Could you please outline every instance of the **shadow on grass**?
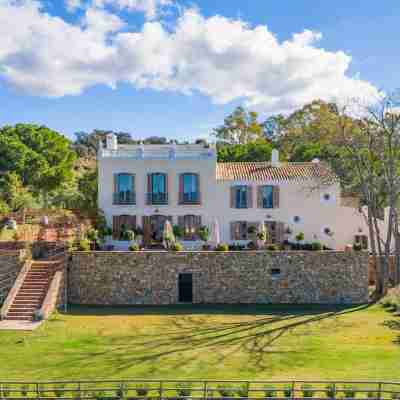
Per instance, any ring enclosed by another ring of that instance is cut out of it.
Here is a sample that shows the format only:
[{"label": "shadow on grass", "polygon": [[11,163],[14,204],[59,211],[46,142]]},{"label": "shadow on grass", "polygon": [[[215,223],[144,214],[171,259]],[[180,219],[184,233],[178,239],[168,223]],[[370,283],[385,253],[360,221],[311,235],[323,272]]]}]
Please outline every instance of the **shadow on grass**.
[{"label": "shadow on grass", "polygon": [[[152,306],[148,305],[106,306],[91,306],[69,305],[66,314],[80,316],[108,316],[115,315],[119,316],[130,315],[158,315],[162,316],[175,315],[241,315],[243,314],[248,315],[295,314],[302,315],[317,314],[329,312],[341,312],[345,311],[349,312],[358,310],[370,306],[366,304],[358,306],[350,305],[329,305],[307,304],[239,304],[230,305],[222,304],[181,304],[177,305]],[[65,314],[61,310],[60,315]]]},{"label": "shadow on grass", "polygon": [[[297,337],[310,335],[309,326],[314,323],[330,320],[340,328],[338,317],[368,308],[371,305],[367,304],[355,307],[310,305],[189,305],[150,307],[92,307],[72,306],[69,310],[70,315],[80,316],[145,315],[175,316],[155,331],[134,327],[128,335],[103,336],[101,349],[85,354],[80,354],[77,359],[69,362],[78,362],[82,366],[98,363],[109,368],[111,373],[122,373],[133,367],[144,364],[153,372],[167,365],[170,369],[181,368],[193,362],[198,361],[199,357],[205,357],[208,363],[220,364],[233,355],[240,354],[246,358],[241,360],[245,367],[251,366],[253,372],[264,372],[272,368],[271,355],[277,354],[300,353],[306,351],[292,344],[286,349],[280,345],[280,340],[289,333]],[[214,317],[242,314],[246,318],[239,320]],[[330,330],[334,327],[330,324],[325,328]]]}]

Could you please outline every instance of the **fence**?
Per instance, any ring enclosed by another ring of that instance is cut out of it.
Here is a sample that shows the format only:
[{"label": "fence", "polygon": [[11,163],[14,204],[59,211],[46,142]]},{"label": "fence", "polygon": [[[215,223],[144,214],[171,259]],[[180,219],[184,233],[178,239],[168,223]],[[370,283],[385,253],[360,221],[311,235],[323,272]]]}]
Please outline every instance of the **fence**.
[{"label": "fence", "polygon": [[400,399],[400,382],[376,381],[301,381],[297,380],[285,381],[193,380],[118,380],[66,381],[46,381],[41,382],[15,381],[0,381],[0,398],[9,400],[14,399],[94,399],[98,400],[113,399],[146,400],[159,400],[163,399],[178,400],[190,400],[195,399],[210,400],[214,399],[223,400],[241,400],[261,399],[265,400],[322,399],[366,399],[373,400]]}]

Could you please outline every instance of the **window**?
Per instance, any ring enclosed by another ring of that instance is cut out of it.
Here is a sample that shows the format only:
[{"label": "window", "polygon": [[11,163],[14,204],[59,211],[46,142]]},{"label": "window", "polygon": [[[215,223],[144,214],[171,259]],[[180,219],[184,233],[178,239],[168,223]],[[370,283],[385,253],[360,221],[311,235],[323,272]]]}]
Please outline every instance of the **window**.
[{"label": "window", "polygon": [[261,199],[260,200],[260,204],[261,208],[269,209],[274,207],[273,200],[273,186],[261,186],[259,190],[260,190],[260,195]]},{"label": "window", "polygon": [[301,220],[300,216],[294,216],[293,220],[295,224],[296,223],[300,223],[301,221]]},{"label": "window", "polygon": [[149,175],[149,180],[148,184],[149,188],[148,197],[148,204],[152,204],[156,205],[163,204],[167,204],[168,200],[167,185],[167,175],[163,173],[154,173]]},{"label": "window", "polygon": [[248,201],[247,200],[247,187],[245,186],[237,186],[236,189],[235,202],[236,208],[247,208]]},{"label": "window", "polygon": [[188,204],[194,204],[198,203],[200,199],[199,184],[199,178],[198,174],[190,173],[186,173],[181,175],[182,183],[181,203]]},{"label": "window", "polygon": [[201,225],[201,218],[200,216],[190,215],[185,215],[183,218],[183,229],[184,239],[187,240],[196,240],[198,237],[197,233]]},{"label": "window", "polygon": [[135,204],[134,181],[134,175],[126,173],[115,174],[115,180],[114,184],[115,188],[114,193],[114,198],[113,200],[114,204]]}]

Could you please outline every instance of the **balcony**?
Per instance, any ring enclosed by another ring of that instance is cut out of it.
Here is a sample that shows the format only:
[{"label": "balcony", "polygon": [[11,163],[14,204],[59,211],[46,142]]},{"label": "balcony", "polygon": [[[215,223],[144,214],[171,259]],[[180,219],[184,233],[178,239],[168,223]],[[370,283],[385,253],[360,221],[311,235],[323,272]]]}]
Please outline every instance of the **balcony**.
[{"label": "balcony", "polygon": [[168,193],[147,193],[146,196],[147,204],[150,205],[164,205],[168,204]]},{"label": "balcony", "polygon": [[136,197],[135,192],[131,192],[127,191],[128,192],[118,192],[113,194],[113,204],[116,205],[135,205],[136,203]]},{"label": "balcony", "polygon": [[200,204],[200,193],[198,192],[191,192],[189,193],[183,193],[180,200],[180,204],[185,205],[196,205]]}]

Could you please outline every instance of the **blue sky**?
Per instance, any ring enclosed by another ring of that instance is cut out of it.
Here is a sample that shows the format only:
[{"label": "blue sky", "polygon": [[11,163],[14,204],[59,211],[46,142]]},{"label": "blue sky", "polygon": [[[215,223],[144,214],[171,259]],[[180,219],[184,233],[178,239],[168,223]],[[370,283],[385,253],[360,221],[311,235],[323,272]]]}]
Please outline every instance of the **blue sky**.
[{"label": "blue sky", "polygon": [[[155,135],[186,139],[206,136],[236,105],[245,104],[266,116],[276,112],[288,112],[315,97],[344,99],[362,92],[363,97],[373,97],[378,90],[388,91],[400,87],[399,77],[400,53],[397,46],[400,33],[400,1],[383,0],[379,4],[370,0],[359,1],[271,0],[240,1],[236,0],[198,0],[194,2],[158,0],[96,0],[69,5],[61,1],[42,2],[40,9],[29,0],[16,5],[14,0],[0,0],[0,33],[4,43],[0,45],[0,125],[19,122],[31,122],[45,124],[71,137],[75,131],[89,131],[95,128],[127,131],[137,138]],[[159,2],[156,14],[152,15],[147,7]],[[32,25],[27,33],[17,31],[21,25]],[[293,40],[293,34],[300,34],[305,31],[313,31]],[[256,30],[258,26],[265,26],[263,31]],[[14,22],[7,27],[11,15]],[[239,28],[240,21],[248,26]],[[144,24],[149,27],[144,34]]]}]

